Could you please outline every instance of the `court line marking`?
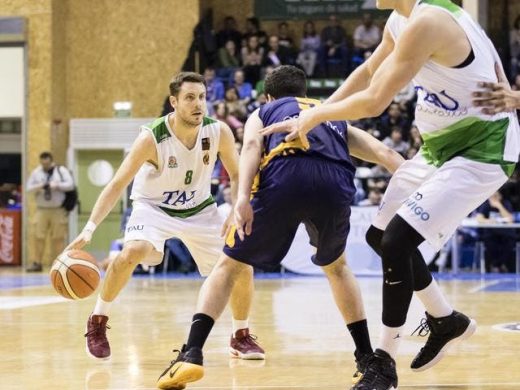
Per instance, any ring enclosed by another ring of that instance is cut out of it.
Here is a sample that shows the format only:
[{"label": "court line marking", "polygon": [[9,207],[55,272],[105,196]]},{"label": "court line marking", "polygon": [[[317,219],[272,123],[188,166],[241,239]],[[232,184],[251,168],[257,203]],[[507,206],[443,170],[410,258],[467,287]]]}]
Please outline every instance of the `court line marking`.
[{"label": "court line marking", "polygon": [[468,291],[470,293],[475,293],[480,292],[484,290],[489,287],[502,283],[505,280],[496,280],[494,281],[487,282],[485,283],[480,285],[473,288]]}]

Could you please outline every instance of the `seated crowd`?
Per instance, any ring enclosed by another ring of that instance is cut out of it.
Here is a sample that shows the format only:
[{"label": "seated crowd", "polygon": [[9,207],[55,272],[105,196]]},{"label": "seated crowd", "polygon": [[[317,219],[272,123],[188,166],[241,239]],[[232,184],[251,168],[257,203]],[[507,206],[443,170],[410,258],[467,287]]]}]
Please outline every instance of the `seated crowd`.
[{"label": "seated crowd", "polygon": [[[235,135],[237,151],[241,151],[245,122],[250,114],[267,101],[263,86],[265,77],[277,66],[289,64],[301,67],[309,77],[318,77],[344,78],[368,58],[381,39],[381,30],[373,21],[370,15],[365,14],[362,22],[354,31],[352,48],[347,43],[347,34],[336,17],[331,15],[328,25],[318,34],[312,21],[305,22],[299,49],[291,36],[288,22],[279,23],[277,34],[269,35],[261,29],[257,18],[248,18],[245,33],[238,32],[234,17],[225,17],[224,28],[216,33],[217,49],[216,61],[205,68],[203,73],[207,84],[207,106],[209,115],[228,124]],[[351,124],[365,130],[408,159],[413,158],[423,143],[418,129],[412,119],[415,108],[415,88],[410,84],[403,89],[380,117],[356,121]],[[353,204],[358,206],[379,206],[391,175],[383,167],[353,159],[357,168],[356,179],[357,192]],[[513,221],[516,210],[520,210],[518,171],[501,190],[500,200],[509,214],[508,221]],[[230,198],[223,195],[225,191],[229,192],[229,179],[221,163],[217,163],[213,176],[214,194],[220,205],[227,197],[229,207]],[[496,246],[492,242],[502,242],[511,246],[516,242],[516,231],[503,229],[506,234],[501,241],[495,236],[503,232],[488,232],[483,229],[481,233],[471,232],[490,245],[486,257],[492,257]],[[474,213],[482,221],[491,220],[503,210],[494,208],[499,203],[492,198]],[[509,256],[498,262],[490,260],[488,268],[493,271],[513,271]],[[512,88],[520,88],[520,76],[518,76]]]}]

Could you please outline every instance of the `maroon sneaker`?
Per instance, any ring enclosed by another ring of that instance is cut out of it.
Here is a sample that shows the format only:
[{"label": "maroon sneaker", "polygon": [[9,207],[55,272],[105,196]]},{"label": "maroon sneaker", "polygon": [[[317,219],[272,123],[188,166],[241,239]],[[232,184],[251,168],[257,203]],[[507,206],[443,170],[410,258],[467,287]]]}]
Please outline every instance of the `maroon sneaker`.
[{"label": "maroon sneaker", "polygon": [[86,332],[84,336],[86,337],[86,350],[87,354],[96,359],[106,360],[110,359],[111,352],[109,343],[106,334],[106,329],[111,329],[107,324],[108,316],[100,315],[91,315],[88,320]]},{"label": "maroon sneaker", "polygon": [[256,335],[251,335],[248,328],[237,330],[234,336],[231,337],[230,344],[230,355],[233,357],[246,360],[265,360],[265,352],[259,345],[256,341],[257,339]]}]

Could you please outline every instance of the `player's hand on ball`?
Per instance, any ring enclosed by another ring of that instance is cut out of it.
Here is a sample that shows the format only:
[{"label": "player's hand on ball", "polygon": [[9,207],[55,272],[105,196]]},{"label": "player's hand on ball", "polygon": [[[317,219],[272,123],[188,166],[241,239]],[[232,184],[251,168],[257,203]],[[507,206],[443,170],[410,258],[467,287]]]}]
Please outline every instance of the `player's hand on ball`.
[{"label": "player's hand on ball", "polygon": [[92,232],[88,231],[82,231],[65,249],[65,251],[73,249],[80,249],[82,248],[91,241],[92,236]]},{"label": "player's hand on ball", "polygon": [[86,244],[90,243],[93,234],[96,228],[95,224],[89,221],[84,228],[80,234],[66,247],[64,251],[70,250],[73,249],[79,249],[83,248]]},{"label": "player's hand on ball", "polygon": [[234,213],[235,223],[238,235],[241,241],[243,241],[246,235],[250,235],[252,230],[253,216],[253,210],[249,200],[247,197],[239,197],[234,208]]}]

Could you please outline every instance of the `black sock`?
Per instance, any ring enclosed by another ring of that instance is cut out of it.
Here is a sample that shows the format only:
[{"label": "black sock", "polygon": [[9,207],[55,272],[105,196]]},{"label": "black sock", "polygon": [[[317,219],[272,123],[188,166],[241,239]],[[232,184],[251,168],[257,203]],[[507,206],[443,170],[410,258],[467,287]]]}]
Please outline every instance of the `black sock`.
[{"label": "black sock", "polygon": [[354,341],[356,347],[356,351],[362,354],[371,353],[373,352],[370,340],[367,324],[367,320],[362,320],[346,325]]},{"label": "black sock", "polygon": [[193,347],[202,348],[206,341],[210,333],[215,322],[211,317],[205,314],[201,313],[196,313],[193,318],[189,335],[188,340],[186,346],[186,351]]}]

